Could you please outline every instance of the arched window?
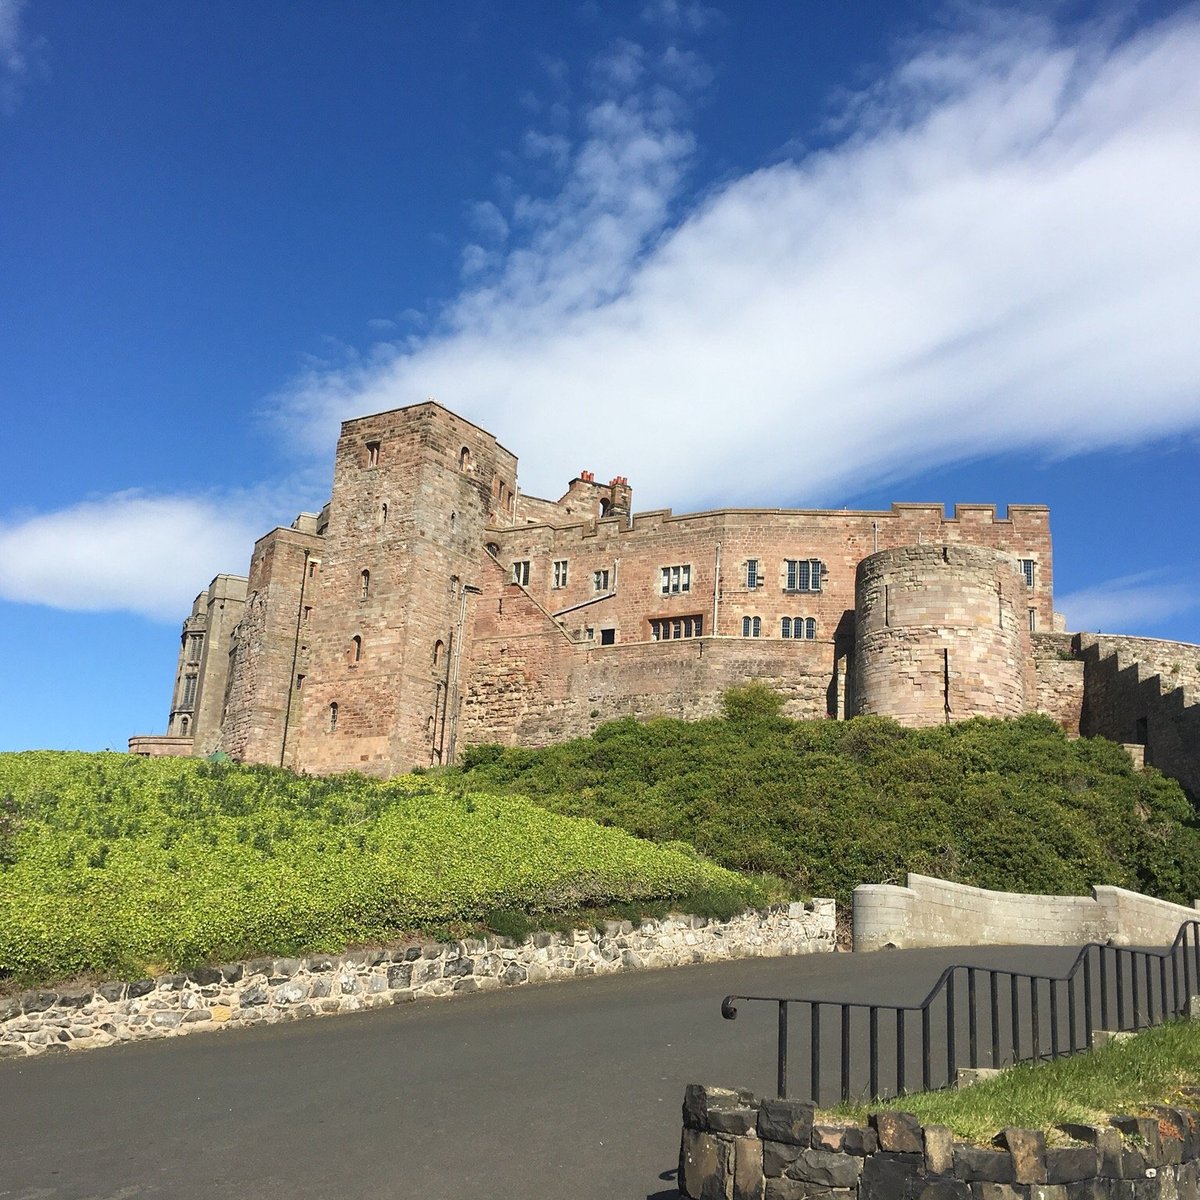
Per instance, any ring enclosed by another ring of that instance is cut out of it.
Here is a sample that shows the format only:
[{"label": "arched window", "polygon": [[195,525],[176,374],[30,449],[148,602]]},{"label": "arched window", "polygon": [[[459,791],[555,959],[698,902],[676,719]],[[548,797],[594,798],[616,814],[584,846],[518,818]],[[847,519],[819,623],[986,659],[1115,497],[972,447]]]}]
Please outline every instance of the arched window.
[{"label": "arched window", "polygon": [[440,639],[435,641],[433,648],[432,661],[434,667],[440,666],[444,650],[444,642]]},{"label": "arched window", "polygon": [[388,506],[387,502],[382,502],[380,510],[380,524],[382,525],[386,524],[388,517]]},{"label": "arched window", "polygon": [[781,637],[787,639],[792,637],[792,620],[788,617],[783,617],[781,621]]},{"label": "arched window", "polygon": [[493,542],[486,543],[486,549],[489,555],[491,555],[494,559],[498,557],[500,550],[499,545]]},{"label": "arched window", "polygon": [[185,716],[180,719],[180,736],[187,737],[189,729],[189,718]]},{"label": "arched window", "polygon": [[457,520],[456,512],[451,511],[449,520],[451,531],[455,530],[456,524],[456,518]]},{"label": "arched window", "polygon": [[459,466],[462,471],[468,471],[470,467],[470,452],[468,446],[464,446],[460,449],[459,456]]},{"label": "arched window", "polygon": [[332,702],[329,706],[329,730],[331,733],[336,731],[338,719],[338,711],[339,707],[337,702]]},{"label": "arched window", "polygon": [[600,507],[599,509],[601,518],[607,516],[611,508],[611,501],[605,497],[600,500]]},{"label": "arched window", "polygon": [[757,616],[751,617],[745,616],[742,622],[742,637],[761,637],[761,617]]},{"label": "arched window", "polygon": [[816,627],[816,623],[815,618],[810,617],[805,620],[805,638],[809,640],[815,639]]},{"label": "arched window", "polygon": [[370,583],[370,573],[368,569],[363,569],[360,574],[360,600],[364,601],[368,598]]},{"label": "arched window", "polygon": [[351,663],[357,663],[361,661],[362,653],[362,637],[356,634],[351,640],[350,659]]}]

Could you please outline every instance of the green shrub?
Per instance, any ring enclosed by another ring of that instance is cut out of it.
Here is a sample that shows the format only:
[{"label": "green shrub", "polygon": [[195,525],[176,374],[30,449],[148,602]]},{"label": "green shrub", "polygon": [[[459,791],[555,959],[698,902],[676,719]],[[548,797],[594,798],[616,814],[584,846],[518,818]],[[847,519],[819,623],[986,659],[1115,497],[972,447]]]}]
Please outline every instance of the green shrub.
[{"label": "green shrub", "polygon": [[927,729],[906,729],[886,717],[859,717],[849,721],[791,721],[778,716],[779,697],[757,684],[726,693],[727,719],[686,722],[661,718],[641,723],[630,717],[602,725],[591,737],[539,750],[494,748],[462,773],[458,785],[521,794],[554,811],[597,821],[664,844],[687,842],[704,856],[738,872],[770,872],[794,891],[849,902],[854,886],[867,882],[901,882],[910,870],[989,888],[1076,895],[1097,883],[1115,884],[1185,903],[1200,895],[1200,837],[1191,807],[1178,784],[1153,771],[1135,772],[1122,748],[1101,739],[1069,740],[1050,718],[1033,715],[1010,721],[979,719]]},{"label": "green shrub", "polygon": [[323,780],[270,768],[113,754],[0,753],[0,796],[11,795],[21,814],[10,861],[0,867],[0,977],[31,984],[88,972],[125,976],[259,954],[334,951],[351,944],[394,938],[414,929],[466,930],[482,923],[513,937],[526,920],[566,911],[603,908],[615,902],[678,907],[682,897],[708,890],[750,903],[763,889],[687,851],[660,848],[617,829],[555,814],[519,798],[448,785],[442,778],[410,776],[383,782],[352,774]]}]

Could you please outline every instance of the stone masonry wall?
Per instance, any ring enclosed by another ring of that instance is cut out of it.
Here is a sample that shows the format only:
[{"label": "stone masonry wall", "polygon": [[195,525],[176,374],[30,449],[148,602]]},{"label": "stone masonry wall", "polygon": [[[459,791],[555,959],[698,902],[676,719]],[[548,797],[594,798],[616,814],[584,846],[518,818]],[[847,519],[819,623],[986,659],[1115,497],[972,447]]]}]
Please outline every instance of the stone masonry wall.
[{"label": "stone masonry wall", "polygon": [[998,1133],[990,1147],[956,1141],[948,1127],[922,1126],[912,1114],[884,1110],[870,1115],[867,1126],[820,1123],[812,1103],[795,1100],[761,1100],[749,1092],[692,1084],[685,1091],[678,1188],[689,1200],[1200,1200],[1200,1111],[1165,1106],[1148,1106],[1149,1116],[1118,1116],[1098,1125],[1066,1124],[1057,1127],[1072,1144],[1048,1148],[1044,1132],[1009,1128]]},{"label": "stone masonry wall", "polygon": [[938,946],[1019,944],[1068,945],[1110,940],[1121,945],[1165,945],[1171,941],[1184,921],[1196,918],[1196,910],[1116,887],[1095,885],[1090,896],[1050,896],[992,891],[910,873],[907,888],[890,885],[861,885],[855,889],[853,905],[854,947],[857,952],[891,948],[907,949]]},{"label": "stone masonry wall", "polygon": [[1073,635],[1061,633],[1036,633],[1031,636],[1036,682],[1037,710],[1054,718],[1070,737],[1079,736],[1084,696],[1084,662],[1076,656]]},{"label": "stone masonry wall", "polygon": [[139,980],[57,991],[39,990],[0,999],[0,1058],[57,1050],[99,1047],[121,1042],[384,1007],[426,998],[460,995],[544,981],[747,957],[796,955],[835,949],[835,909],[833,900],[817,899],[808,904],[781,905],[722,921],[680,915],[648,921],[635,928],[628,922],[609,922],[602,928],[568,934],[540,933],[520,943],[498,937],[289,959],[261,959]]},{"label": "stone masonry wall", "polygon": [[1030,594],[1015,557],[991,548],[950,544],[900,547],[870,555],[857,568],[854,695],[857,713],[885,713],[908,725],[929,725],[976,716],[1015,717],[1031,709],[1035,696],[1029,629]]},{"label": "stone masonry wall", "polygon": [[294,748],[294,733],[299,727],[303,688],[296,689],[296,679],[308,676],[308,637],[321,563],[322,538],[314,533],[278,528],[256,542],[250,568],[247,603],[233,637],[233,661],[226,698],[219,748],[238,761],[291,765],[294,755],[283,756],[286,725],[289,745]]},{"label": "stone masonry wall", "polygon": [[1084,736],[1101,736],[1123,743],[1138,743],[1144,746],[1144,761],[1178,780],[1194,801],[1200,799],[1200,646],[1149,639],[1079,634],[1079,653],[1085,665],[1085,690],[1080,729]]}]

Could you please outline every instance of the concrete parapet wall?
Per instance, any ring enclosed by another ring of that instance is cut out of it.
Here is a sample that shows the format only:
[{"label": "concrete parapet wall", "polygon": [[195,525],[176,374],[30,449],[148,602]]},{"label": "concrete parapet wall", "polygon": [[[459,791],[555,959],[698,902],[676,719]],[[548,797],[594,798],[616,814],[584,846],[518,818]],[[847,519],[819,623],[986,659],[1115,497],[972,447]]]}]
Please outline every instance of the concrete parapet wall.
[{"label": "concrete parapet wall", "polygon": [[128,982],[105,983],[95,987],[32,991],[0,999],[0,1058],[105,1046],[117,1043],[382,1007],[421,999],[452,996],[545,981],[740,958],[797,955],[835,949],[835,904],[828,898],[744,913],[727,921],[677,914],[637,926],[612,920],[599,929],[536,934],[520,943],[496,937],[292,959],[260,959]]},{"label": "concrete parapet wall", "polygon": [[992,891],[909,873],[908,886],[862,885],[855,889],[853,907],[854,946],[856,951],[962,945],[1038,944],[1065,945],[1111,941],[1124,945],[1158,945],[1169,943],[1185,920],[1195,918],[1196,910],[1112,886],[1095,886],[1091,896],[1050,896]]}]

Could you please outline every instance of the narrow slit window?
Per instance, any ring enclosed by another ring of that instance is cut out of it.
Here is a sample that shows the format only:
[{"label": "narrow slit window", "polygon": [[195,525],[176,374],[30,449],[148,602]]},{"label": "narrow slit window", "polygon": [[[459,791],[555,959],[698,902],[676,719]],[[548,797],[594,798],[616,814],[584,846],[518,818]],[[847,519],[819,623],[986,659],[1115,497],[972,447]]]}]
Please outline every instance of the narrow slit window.
[{"label": "narrow slit window", "polygon": [[367,458],[366,465],[371,468],[379,466],[380,456],[380,441],[368,441],[366,445]]},{"label": "narrow slit window", "polygon": [[350,662],[356,663],[360,662],[362,657],[362,637],[356,634],[351,640],[350,653]]},{"label": "narrow slit window", "polygon": [[338,721],[339,707],[337,702],[332,702],[329,706],[329,730],[331,733],[336,731]]},{"label": "narrow slit window", "polygon": [[368,598],[370,587],[370,573],[368,569],[363,569],[360,574],[360,601],[364,601]]}]

